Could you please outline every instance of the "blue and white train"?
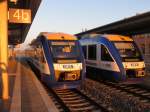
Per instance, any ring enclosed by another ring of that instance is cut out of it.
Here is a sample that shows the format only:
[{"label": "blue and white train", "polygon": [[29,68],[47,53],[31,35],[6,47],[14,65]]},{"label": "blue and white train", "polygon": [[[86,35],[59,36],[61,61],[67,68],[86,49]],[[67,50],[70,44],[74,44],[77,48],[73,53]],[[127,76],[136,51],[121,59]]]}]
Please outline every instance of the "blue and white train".
[{"label": "blue and white train", "polygon": [[79,42],[75,36],[67,34],[61,33],[54,33],[42,32],[31,44],[33,47],[34,45],[34,56],[32,55],[30,59],[30,63],[32,63],[40,72],[42,81],[52,88],[75,88],[81,85],[81,84],[85,77],[85,65],[84,58],[81,46]]},{"label": "blue and white train", "polygon": [[130,37],[126,36],[117,35],[105,34],[88,34],[90,35],[83,36],[80,40],[84,54],[85,59],[86,63],[87,71],[87,77],[97,79],[97,80],[100,79],[110,80],[115,82],[128,83],[138,83],[142,82],[145,75],[145,66],[143,58],[138,48],[134,42]]}]

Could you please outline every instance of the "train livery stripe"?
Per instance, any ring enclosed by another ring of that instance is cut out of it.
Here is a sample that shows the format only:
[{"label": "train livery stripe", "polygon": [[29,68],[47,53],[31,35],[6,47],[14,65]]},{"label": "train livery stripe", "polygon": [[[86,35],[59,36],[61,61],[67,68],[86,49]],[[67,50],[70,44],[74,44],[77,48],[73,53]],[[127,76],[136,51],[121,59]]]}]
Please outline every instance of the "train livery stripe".
[{"label": "train livery stripe", "polygon": [[[54,69],[52,64],[53,62],[52,63],[52,58],[50,56],[50,50],[48,46],[48,44],[45,38],[42,38],[41,40],[44,52],[45,56],[46,59],[50,70],[50,74],[54,74]],[[49,80],[51,78],[54,82],[54,75],[50,75],[50,77]]]},{"label": "train livery stripe", "polygon": [[119,77],[123,80],[126,78],[124,68],[122,63],[121,58],[118,51],[117,50],[113,44],[107,39],[103,37],[102,38],[98,38],[97,40],[99,44],[103,43],[106,47],[107,45],[107,47],[110,52],[112,56],[116,62],[120,70],[121,74],[122,77]]},{"label": "train livery stripe", "polygon": [[85,79],[86,75],[85,77],[86,71],[86,66],[84,57],[82,48],[80,43],[78,39],[77,42],[79,48],[81,52],[80,54],[81,58],[82,66],[82,73],[81,73],[82,75],[82,79]]}]

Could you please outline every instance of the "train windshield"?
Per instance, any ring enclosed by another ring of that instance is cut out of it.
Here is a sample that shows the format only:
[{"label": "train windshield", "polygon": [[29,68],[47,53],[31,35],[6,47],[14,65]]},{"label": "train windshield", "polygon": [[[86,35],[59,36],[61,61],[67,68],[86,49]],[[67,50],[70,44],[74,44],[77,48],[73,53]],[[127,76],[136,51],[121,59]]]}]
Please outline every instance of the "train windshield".
[{"label": "train windshield", "polygon": [[53,58],[77,58],[79,55],[79,48],[76,41],[52,41],[51,44],[51,49],[53,54]]},{"label": "train windshield", "polygon": [[138,48],[135,44],[136,43],[130,42],[114,42],[114,44],[119,51],[120,55],[124,61],[140,61],[142,58]]}]

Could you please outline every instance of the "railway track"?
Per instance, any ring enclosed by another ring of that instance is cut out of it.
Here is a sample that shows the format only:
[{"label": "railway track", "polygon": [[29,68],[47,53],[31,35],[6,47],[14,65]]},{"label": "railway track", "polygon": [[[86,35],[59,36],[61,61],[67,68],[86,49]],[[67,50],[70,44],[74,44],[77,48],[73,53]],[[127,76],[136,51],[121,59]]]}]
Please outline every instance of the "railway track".
[{"label": "railway track", "polygon": [[[145,103],[148,104],[150,104],[150,89],[147,89],[137,85],[126,85],[108,82],[100,81],[101,82],[96,81],[100,84],[96,84],[98,88],[96,90],[92,89],[94,86],[95,85],[88,87],[91,89],[88,90],[93,91],[99,91],[94,93],[98,93],[94,95],[99,97],[94,98],[90,92],[83,92],[82,90],[82,93],[76,89],[58,89],[54,90],[47,88],[44,84],[45,89],[46,89],[48,94],[51,98],[60,112],[117,112],[115,111],[122,112],[133,111],[142,112],[146,112],[148,110],[149,112],[149,107],[146,107],[145,109]],[[123,95],[127,96],[131,96],[131,98],[138,98],[140,102],[144,102],[144,106],[143,103],[141,103],[143,106],[139,108],[140,105],[138,106],[136,102],[134,103],[127,100],[126,103],[122,103],[124,100],[121,99],[122,96],[116,97],[117,98],[114,97],[109,99],[110,96],[112,97],[112,95],[108,96],[108,93],[109,89],[104,96],[104,94],[101,94],[105,92],[106,91],[102,88],[108,87],[113,90],[117,90],[117,92],[122,93],[126,93]],[[38,78],[38,72],[35,70],[33,70],[37,76]],[[101,85],[102,86],[99,89],[99,85]],[[101,88],[102,91],[100,91],[100,89]],[[105,85],[104,87],[102,85]]]},{"label": "railway track", "polygon": [[86,96],[76,89],[48,89],[47,87],[47,90],[52,99],[55,103],[58,109],[62,112],[109,112],[108,110],[95,102]]},{"label": "railway track", "polygon": [[[41,82],[46,90],[48,94],[51,98],[60,112],[112,112],[109,110],[106,109],[108,108],[101,106],[103,105],[100,105],[93,100],[88,97],[79,91],[80,90],[74,89],[52,89],[48,87],[43,83]],[[28,64],[29,64],[31,68],[34,72],[39,80],[40,80],[39,74],[38,74],[39,72],[35,69],[36,68],[32,66],[31,63],[28,62]]]},{"label": "railway track", "polygon": [[101,84],[103,84],[111,88],[115,88],[117,90],[121,92],[123,92],[127,93],[128,96],[132,96],[137,98],[140,99],[141,102],[149,103],[150,105],[150,89],[147,88],[143,86],[141,86],[137,84],[129,84],[131,85],[127,84],[123,84],[115,83],[108,81],[99,80],[94,78],[88,77],[88,78],[97,82]]},{"label": "railway track", "polygon": [[111,86],[113,88],[117,88],[115,89],[122,91],[120,92],[125,92],[129,94],[127,95],[131,95],[140,99],[141,102],[150,103],[150,89],[145,88],[137,85],[130,85],[120,84],[109,82],[101,82],[104,84],[108,86]]},{"label": "railway track", "polygon": [[[137,85],[126,85],[109,82],[99,81],[95,81],[90,79],[86,79],[84,84],[82,90],[85,94],[90,95],[89,97],[93,99],[99,104],[103,103],[104,104],[115,112],[149,112],[150,110],[149,89],[144,88]],[[95,100],[96,99],[98,100]]]}]

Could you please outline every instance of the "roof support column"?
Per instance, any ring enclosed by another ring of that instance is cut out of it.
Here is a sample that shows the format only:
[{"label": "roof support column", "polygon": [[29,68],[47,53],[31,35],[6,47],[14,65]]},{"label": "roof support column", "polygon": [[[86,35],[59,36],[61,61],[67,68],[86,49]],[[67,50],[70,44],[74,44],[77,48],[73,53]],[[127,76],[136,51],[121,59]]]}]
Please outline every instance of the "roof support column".
[{"label": "roof support column", "polygon": [[8,73],[7,69],[8,67],[8,5],[7,0],[0,0],[0,67],[2,79],[2,98],[5,100],[9,99],[9,88]]}]

